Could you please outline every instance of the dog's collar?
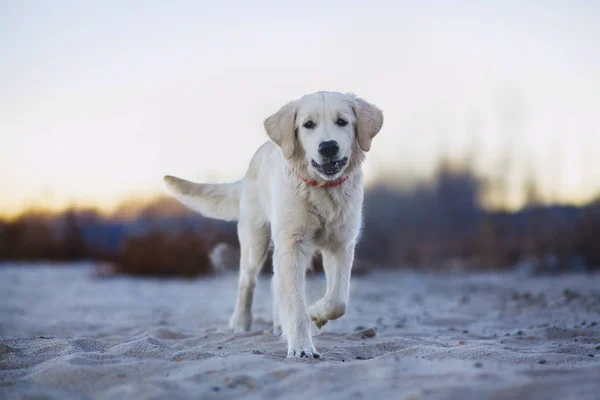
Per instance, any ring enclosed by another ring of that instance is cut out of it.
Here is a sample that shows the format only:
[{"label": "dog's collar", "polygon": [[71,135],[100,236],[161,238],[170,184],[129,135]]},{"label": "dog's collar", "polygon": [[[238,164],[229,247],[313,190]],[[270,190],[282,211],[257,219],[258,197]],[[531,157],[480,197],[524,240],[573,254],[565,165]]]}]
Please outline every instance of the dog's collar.
[{"label": "dog's collar", "polygon": [[293,167],[292,170],[297,177],[304,182],[309,185],[314,187],[323,188],[327,188],[336,187],[344,183],[349,177],[350,176],[346,176],[342,178],[336,179],[337,180],[326,182],[328,183],[321,184],[315,180],[312,180],[302,177]]}]

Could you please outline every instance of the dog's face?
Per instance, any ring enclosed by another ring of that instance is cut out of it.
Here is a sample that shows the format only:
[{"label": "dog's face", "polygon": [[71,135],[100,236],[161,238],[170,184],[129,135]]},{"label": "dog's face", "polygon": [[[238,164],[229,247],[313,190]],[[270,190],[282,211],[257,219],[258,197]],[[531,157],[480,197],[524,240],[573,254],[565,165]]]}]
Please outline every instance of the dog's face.
[{"label": "dog's face", "polygon": [[357,147],[363,151],[369,151],[372,139],[379,131],[383,123],[383,115],[379,109],[356,96],[334,92],[318,92],[289,103],[272,116],[265,120],[265,127],[271,139],[280,146],[286,159],[297,158],[299,162],[307,168],[312,175],[316,175],[325,180],[334,180],[341,176],[357,152]]},{"label": "dog's face", "polygon": [[299,143],[304,151],[305,161],[316,173],[325,179],[333,179],[339,176],[347,166],[355,139],[354,127],[356,118],[349,103],[340,96],[322,96],[318,94],[303,99],[298,106],[296,114],[296,133]]}]

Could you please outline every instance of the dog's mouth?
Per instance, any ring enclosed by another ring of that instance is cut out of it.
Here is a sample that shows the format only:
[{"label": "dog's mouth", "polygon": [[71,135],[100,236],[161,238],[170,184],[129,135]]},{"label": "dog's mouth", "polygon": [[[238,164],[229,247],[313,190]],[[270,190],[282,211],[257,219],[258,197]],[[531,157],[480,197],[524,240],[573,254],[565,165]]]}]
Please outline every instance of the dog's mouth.
[{"label": "dog's mouth", "polygon": [[330,177],[337,175],[344,167],[348,162],[348,156],[343,158],[335,161],[331,161],[326,163],[320,164],[313,160],[311,162],[312,166],[321,174]]}]

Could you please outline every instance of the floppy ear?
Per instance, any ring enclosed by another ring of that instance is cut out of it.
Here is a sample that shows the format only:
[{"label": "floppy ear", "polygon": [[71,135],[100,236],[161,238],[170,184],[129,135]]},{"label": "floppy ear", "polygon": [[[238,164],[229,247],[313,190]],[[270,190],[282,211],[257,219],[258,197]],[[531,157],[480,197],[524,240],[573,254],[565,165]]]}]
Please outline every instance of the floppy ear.
[{"label": "floppy ear", "polygon": [[296,102],[290,102],[281,108],[278,112],[267,118],[264,122],[264,126],[270,139],[280,147],[284,155],[285,159],[289,159],[293,156],[295,141],[295,132],[296,106]]},{"label": "floppy ear", "polygon": [[356,118],[356,132],[358,143],[361,149],[367,153],[370,149],[372,140],[381,129],[383,124],[383,112],[375,106],[360,98],[354,96],[353,101],[353,108]]}]

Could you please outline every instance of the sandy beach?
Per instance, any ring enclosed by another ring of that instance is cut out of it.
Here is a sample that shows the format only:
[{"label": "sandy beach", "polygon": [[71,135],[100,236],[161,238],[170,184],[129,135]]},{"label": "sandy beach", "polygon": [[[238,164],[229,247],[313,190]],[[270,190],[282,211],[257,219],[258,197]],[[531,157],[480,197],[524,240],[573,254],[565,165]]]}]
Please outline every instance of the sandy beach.
[{"label": "sandy beach", "polygon": [[[227,322],[234,304],[237,277],[231,274],[194,280],[159,280],[122,277],[95,279],[91,264],[65,266],[0,265],[0,398],[110,399],[259,398],[314,399],[318,398],[483,399],[597,399],[600,392],[600,274],[533,277],[513,272],[502,274],[437,274],[379,271],[352,278],[351,304],[346,315],[315,333],[315,345],[324,358],[310,362],[286,360],[286,342],[270,334],[271,300],[267,276],[259,280],[255,299],[253,331],[235,335],[227,331]],[[322,275],[307,276],[307,297],[314,301],[325,289]]]}]

